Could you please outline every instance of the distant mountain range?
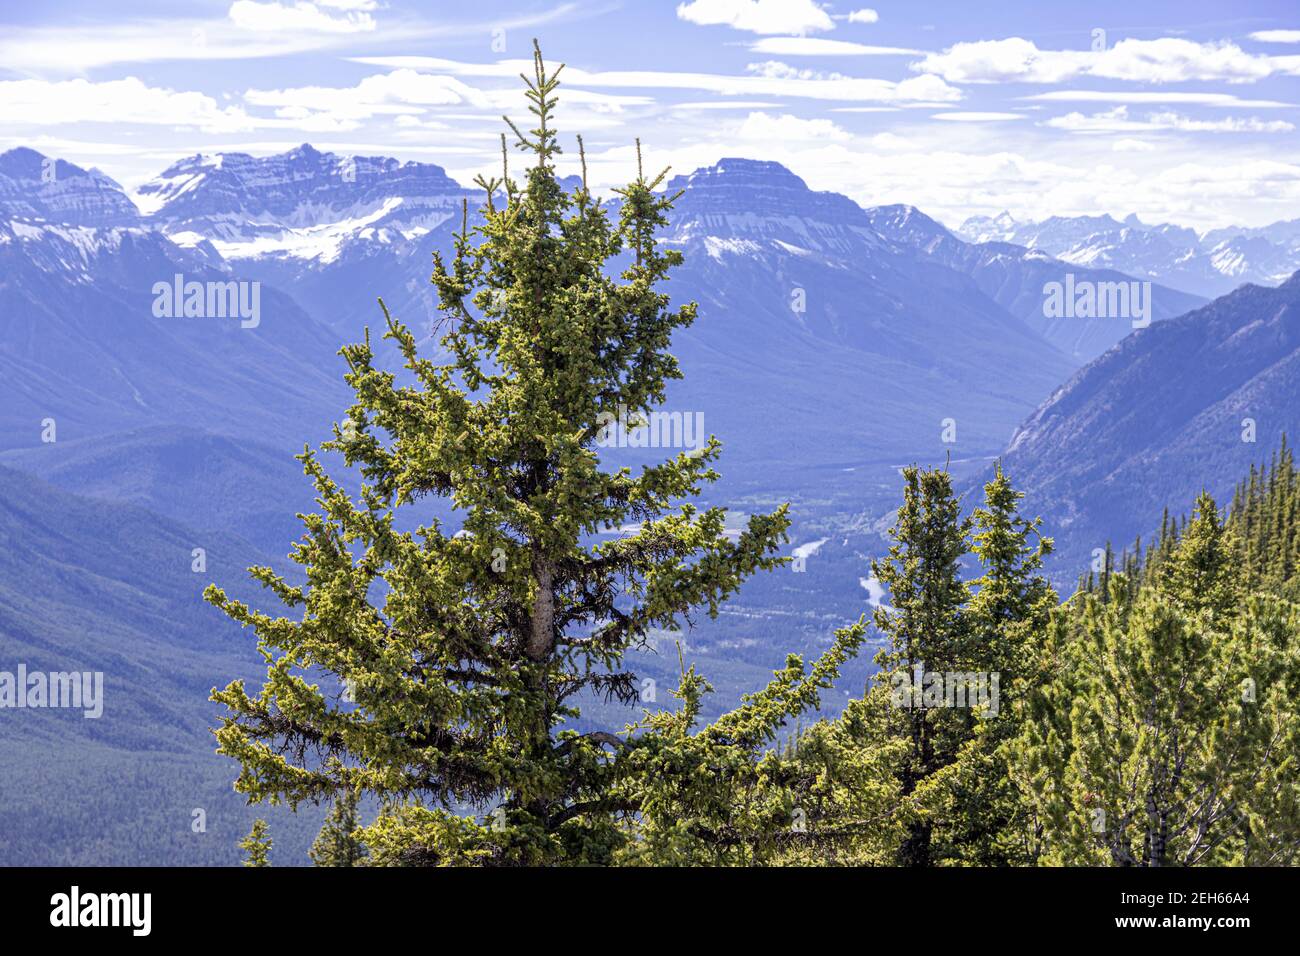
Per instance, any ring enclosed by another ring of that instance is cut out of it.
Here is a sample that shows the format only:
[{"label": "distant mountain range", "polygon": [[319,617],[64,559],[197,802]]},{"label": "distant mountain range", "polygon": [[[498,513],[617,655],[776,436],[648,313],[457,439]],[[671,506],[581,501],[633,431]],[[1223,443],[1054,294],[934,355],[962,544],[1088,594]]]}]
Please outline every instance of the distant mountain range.
[{"label": "distant mountain range", "polygon": [[[450,252],[465,200],[473,227],[479,196],[431,164],[323,153],[306,145],[277,156],[194,156],[174,164],[131,196],[104,174],[18,148],[0,157],[0,529],[14,544],[0,556],[0,657],[71,667],[102,662],[131,700],[119,727],[83,728],[62,750],[49,722],[31,723],[19,743],[49,743],[54,764],[82,768],[88,785],[112,789],[122,767],[167,781],[140,819],[170,820],[188,786],[211,793],[221,762],[179,759],[184,747],[205,746],[210,684],[260,666],[253,646],[198,600],[208,579],[240,592],[240,567],[262,560],[280,564],[313,493],[292,455],[323,439],[350,403],[337,348],[380,324],[376,295],[421,336],[426,355],[439,357],[429,276],[433,251]],[[868,575],[898,498],[900,465],[943,463],[971,487],[999,453],[1062,545],[1055,570],[1066,579],[1107,536],[1118,542],[1149,527],[1164,505],[1185,509],[1196,482],[1229,483],[1285,429],[1297,430],[1296,279],[1274,288],[1246,287],[1207,305],[1193,268],[1164,273],[1155,254],[1141,264],[1079,253],[1088,237],[1112,231],[1100,220],[1009,236],[968,224],[954,233],[910,205],[863,208],[840,194],[815,191],[779,163],[729,158],[674,178],[666,188],[683,191],[663,238],[686,253],[668,288],[675,300],[700,302],[700,319],[672,342],[686,377],[669,389],[667,409],[704,413],[705,430],[723,439],[722,483],[709,493],[739,514],[792,502],[792,550],[806,556],[806,571],[758,576],[721,613],[686,635],[688,649],[733,699],[794,649],[810,653],[881,594]],[[1101,284],[1151,280],[1153,324],[1137,330],[1126,317],[1067,318],[1045,314],[1045,287],[1066,280]],[[260,321],[245,328],[237,317],[159,314],[155,287],[180,277],[207,285],[259,283]],[[1168,243],[1239,249],[1286,246],[1285,225],[1206,236],[1114,223]],[[3,806],[40,804],[41,764],[29,761],[0,785],[0,858],[43,859],[36,843],[5,851]],[[182,844],[181,831],[143,842],[139,859],[185,862],[226,857]],[[637,465],[662,450],[607,449],[612,464]],[[1231,443],[1243,417],[1256,418],[1259,444]],[[188,568],[195,545],[214,555],[202,582]],[[650,659],[643,666],[667,680],[677,660]],[[81,861],[71,832],[53,858]],[[163,756],[144,755],[154,738]]]},{"label": "distant mountain range", "polygon": [[[34,218],[27,206],[0,207],[13,237],[0,247],[13,261],[6,289],[16,315],[40,316],[62,300],[46,282],[65,283],[74,276],[87,300],[68,302],[68,315],[41,318],[46,348],[25,336],[5,346],[32,379],[20,405],[5,409],[0,424],[32,437],[31,422],[58,409],[79,423],[92,412],[69,405],[79,386],[96,395],[99,432],[166,422],[230,430],[234,421],[253,438],[283,437],[282,420],[332,420],[343,406],[327,381],[340,367],[330,353],[378,321],[376,294],[418,331],[430,335],[435,316],[428,281],[431,251],[449,252],[462,200],[480,201],[436,166],[374,157],[341,157],[304,146],[275,157],[197,156],[176,163],[136,193],[146,214],[129,226],[103,226],[105,177],[69,166],[60,194],[90,196]],[[728,438],[735,474],[773,478],[766,466],[802,471],[914,455],[916,434],[938,435],[945,418],[958,418],[965,450],[994,453],[1025,413],[1087,355],[1070,354],[985,292],[969,274],[878,232],[869,213],[841,195],[815,192],[778,164],[730,159],[672,182],[685,191],[665,240],[688,249],[687,265],[673,281],[677,296],[700,299],[707,317],[674,344],[688,377],[670,398],[677,406],[705,412],[709,428]],[[179,274],[260,281],[277,319],[250,331],[227,321],[156,319],[144,310],[154,283]],[[870,410],[856,415],[854,449],[844,448],[842,423],[824,414],[830,407]],[[22,176],[47,167],[42,157],[23,153]],[[85,323],[117,329],[107,343]],[[168,375],[183,368],[188,383],[165,382]],[[95,210],[94,226],[77,218],[82,208]],[[42,382],[74,381],[42,393]],[[28,178],[5,195],[32,188]]]},{"label": "distant mountain range", "polygon": [[[1133,277],[1113,268],[1094,268],[1066,263],[1039,250],[1000,241],[966,242],[912,206],[894,205],[869,209],[872,224],[880,234],[911,247],[935,261],[973,277],[981,290],[1079,363],[1095,358],[1133,331],[1133,323],[1121,317],[1085,318],[1046,315],[1044,290],[1052,283],[1131,283]],[[1152,322],[1177,316],[1205,302],[1202,297],[1155,283],[1151,288]]]},{"label": "distant mountain range", "polygon": [[1281,221],[1261,228],[1222,228],[1200,234],[1189,228],[1173,225],[1147,225],[1131,214],[1121,222],[1108,215],[1049,218],[1039,222],[1018,222],[1005,212],[996,217],[971,217],[955,231],[963,238],[976,243],[1006,242],[1039,251],[1066,262],[1089,268],[1113,270],[1206,297],[1218,297],[1246,283],[1278,286],[1300,268],[1300,220]]}]

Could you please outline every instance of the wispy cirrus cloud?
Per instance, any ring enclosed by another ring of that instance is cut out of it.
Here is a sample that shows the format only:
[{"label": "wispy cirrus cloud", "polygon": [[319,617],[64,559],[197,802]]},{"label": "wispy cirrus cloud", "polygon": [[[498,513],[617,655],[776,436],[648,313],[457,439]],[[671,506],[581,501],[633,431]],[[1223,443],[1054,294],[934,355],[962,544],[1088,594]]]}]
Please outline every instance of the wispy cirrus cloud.
[{"label": "wispy cirrus cloud", "polygon": [[1007,112],[985,111],[957,111],[932,114],[931,119],[952,122],[969,122],[976,123],[999,122],[1021,120],[1026,118],[1024,114]]},{"label": "wispy cirrus cloud", "polygon": [[[798,71],[763,70],[761,75],[736,75],[648,70],[590,71],[570,65],[565,69],[564,78],[569,89],[588,87],[693,90],[725,95],[768,97],[789,97],[823,100],[893,103],[906,102],[955,102],[963,98],[961,91],[935,76],[919,76],[898,81]],[[514,80],[520,72],[531,68],[531,60],[502,60],[491,63],[472,63],[425,56],[351,57],[354,62],[393,68],[408,68],[468,77],[494,77]]]},{"label": "wispy cirrus cloud", "polygon": [[344,121],[358,121],[381,115],[414,115],[422,113],[428,107],[466,104],[485,107],[490,105],[488,98],[480,91],[451,76],[422,73],[411,70],[399,70],[367,77],[350,87],[303,86],[268,90],[250,89],[244,93],[244,100],[252,105],[272,108],[278,117],[297,120],[327,116]]},{"label": "wispy cirrus cloud", "polygon": [[228,12],[229,19],[238,27],[259,32],[298,31],[333,33],[351,33],[374,31],[376,22],[369,12],[376,7],[374,0],[321,0],[314,2],[299,0],[291,4],[283,2],[255,0],[235,0]]},{"label": "wispy cirrus cloud", "polygon": [[1053,91],[1021,97],[1024,101],[1053,102],[1088,102],[1138,104],[1170,104],[1188,106],[1276,109],[1294,107],[1295,104],[1274,100],[1244,98],[1232,94],[1203,91],[1193,92],[1183,91],[1082,90],[1073,89]]},{"label": "wispy cirrus cloud", "polygon": [[765,37],[749,45],[752,52],[774,55],[807,56],[872,56],[921,55],[925,51],[909,48],[869,45],[856,42],[816,37]]},{"label": "wispy cirrus cloud", "polygon": [[1103,50],[1041,50],[1031,41],[1017,36],[1003,39],[958,43],[941,52],[928,54],[912,66],[915,71],[941,76],[950,83],[1059,83],[1086,77],[1149,83],[1172,83],[1201,80],[1248,84],[1277,74],[1300,75],[1300,56],[1276,56],[1248,53],[1232,42],[1199,42],[1171,37],[1148,40],[1126,38]]},{"label": "wispy cirrus cloud", "polygon": [[586,8],[571,0],[544,9],[486,19],[440,19],[436,22],[408,15],[372,16],[378,5],[368,0],[339,0],[292,4],[234,0],[225,17],[115,18],[111,21],[34,26],[6,26],[0,33],[0,71],[33,77],[79,75],[109,67],[173,61],[208,61],[270,59],[307,53],[358,52],[358,43],[365,43],[363,49],[380,50],[413,42],[489,35],[494,30],[523,30],[586,15]]},{"label": "wispy cirrus cloud", "polygon": [[1295,131],[1295,124],[1283,120],[1265,120],[1255,117],[1233,117],[1210,119],[1199,119],[1169,111],[1149,113],[1142,117],[1131,116],[1127,106],[1119,105],[1113,109],[1088,115],[1074,112],[1047,120],[1044,125],[1058,129],[1088,133],[1164,131],[1230,133],[1278,133]]}]

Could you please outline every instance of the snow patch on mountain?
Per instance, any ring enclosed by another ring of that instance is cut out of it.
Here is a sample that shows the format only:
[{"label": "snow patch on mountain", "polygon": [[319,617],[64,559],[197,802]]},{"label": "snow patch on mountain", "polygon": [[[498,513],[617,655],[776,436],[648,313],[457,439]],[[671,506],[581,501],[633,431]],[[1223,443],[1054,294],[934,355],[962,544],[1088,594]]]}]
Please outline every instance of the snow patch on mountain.
[{"label": "snow patch on mountain", "polygon": [[[235,260],[274,256],[283,256],[326,264],[336,261],[348,242],[363,241],[385,244],[417,239],[451,218],[450,210],[427,210],[408,221],[402,221],[404,228],[375,226],[383,220],[398,220],[395,214],[405,201],[402,197],[389,197],[377,208],[340,220],[294,226],[263,223],[248,231],[231,231],[237,238],[213,238],[212,243],[225,259]],[[298,218],[310,223],[313,217],[310,210],[302,209]],[[174,234],[190,240],[200,234],[190,231]]]},{"label": "snow patch on mountain", "polygon": [[1041,251],[1067,263],[1093,268],[1114,270],[1207,297],[1222,295],[1245,283],[1278,285],[1300,267],[1300,229],[1293,223],[1278,223],[1258,229],[1227,229],[1198,234],[1195,230],[1172,224],[1148,225],[1132,214],[1121,222],[1110,216],[1051,217],[1037,222],[1018,222],[1005,211],[994,218],[970,217],[956,231],[959,236],[973,243],[1006,242]]}]

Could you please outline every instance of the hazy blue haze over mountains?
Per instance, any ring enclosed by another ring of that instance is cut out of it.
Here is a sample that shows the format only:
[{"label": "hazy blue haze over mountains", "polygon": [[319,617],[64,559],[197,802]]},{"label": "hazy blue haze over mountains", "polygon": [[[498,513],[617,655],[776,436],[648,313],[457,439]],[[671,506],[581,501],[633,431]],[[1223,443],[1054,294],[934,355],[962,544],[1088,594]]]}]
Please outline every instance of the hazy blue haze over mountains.
[{"label": "hazy blue haze over mountains", "polygon": [[[46,804],[52,844],[0,842],[0,861],[230,860],[247,818],[228,789],[232,765],[210,755],[208,688],[261,668],[250,639],[197,599],[210,580],[255,600],[241,568],[282,559],[313,494],[292,455],[324,439],[349,403],[338,346],[380,326],[379,294],[437,356],[429,255],[450,249],[462,198],[481,199],[433,165],[322,153],[305,145],[276,157],[190,157],[138,191],[142,211],[106,176],[20,149],[0,155],[0,513],[5,569],[0,579],[0,668],[8,661],[108,672],[112,719],[64,727],[65,714],[44,715],[6,734],[5,814]],[[665,238],[687,254],[668,287],[675,300],[698,299],[701,318],[673,342],[687,378],[670,389],[668,409],[704,413],[705,429],[724,440],[723,481],[712,497],[740,512],[793,501],[792,547],[807,555],[807,572],[760,575],[710,624],[688,634],[688,648],[728,698],[752,686],[793,647],[811,652],[867,606],[868,560],[880,554],[903,463],[944,461],[971,483],[1012,440],[1006,464],[1064,545],[1057,570],[1070,576],[1099,539],[1139,532],[1165,504],[1181,510],[1203,476],[1230,483],[1286,428],[1297,431],[1296,286],[1248,288],[1205,306],[1220,281],[1235,287],[1224,250],[1242,250],[1242,276],[1275,272],[1297,236],[1287,225],[1209,235],[1089,220],[970,242],[976,223],[955,234],[909,205],[865,209],[835,193],[815,192],[780,164],[729,158],[671,181],[683,193]],[[1153,278],[1156,324],[1134,335],[1127,319],[1045,320],[1042,286],[1069,273],[1099,281]],[[246,330],[234,319],[155,318],[152,285],[174,277],[262,281],[262,322]],[[102,796],[94,808],[69,809],[52,767],[75,768]],[[120,828],[98,846],[82,845],[91,813],[144,823]],[[189,843],[189,806],[220,807],[209,843]],[[138,791],[132,773],[155,780],[149,805],[122,810],[116,794]],[[610,464],[639,464],[665,452],[608,449]],[[1244,445],[1233,422],[1256,411],[1260,443]],[[281,825],[287,850],[309,837],[307,823]],[[191,550],[202,545],[210,555],[205,573],[191,572]],[[41,421],[57,420],[58,442],[41,444]],[[1193,244],[1203,251],[1176,268],[1160,256],[1183,254]],[[957,442],[941,441],[942,420],[955,419]],[[167,673],[150,673],[155,654]]]},{"label": "hazy blue haze over mountains", "polygon": [[997,217],[971,217],[957,231],[964,238],[977,243],[1006,242],[1034,249],[1075,265],[1101,269],[1111,269],[1207,297],[1220,296],[1246,283],[1278,285],[1300,268],[1300,221],[1277,222],[1261,228],[1222,228],[1201,235],[1191,229],[1169,224],[1147,225],[1131,214],[1121,222],[1108,215],[1049,218],[1037,223],[1020,223],[1005,213]]}]

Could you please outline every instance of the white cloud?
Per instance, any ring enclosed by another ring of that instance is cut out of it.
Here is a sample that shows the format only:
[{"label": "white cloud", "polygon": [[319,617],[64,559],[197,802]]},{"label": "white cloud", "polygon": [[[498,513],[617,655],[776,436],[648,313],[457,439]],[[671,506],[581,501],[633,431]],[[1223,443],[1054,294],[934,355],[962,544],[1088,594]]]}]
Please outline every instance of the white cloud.
[{"label": "white cloud", "polygon": [[1300,43],[1300,30],[1292,29],[1276,29],[1252,32],[1248,35],[1250,39],[1262,42],[1281,43]]},{"label": "white cloud", "polygon": [[924,51],[907,48],[867,45],[854,42],[821,38],[797,37],[766,37],[752,43],[750,48],[752,52],[774,55],[811,56],[871,56],[894,55],[919,55]]},{"label": "white cloud", "polygon": [[868,8],[863,8],[850,12],[847,18],[849,23],[874,23],[878,21],[879,17],[878,13],[874,9]]},{"label": "white cloud", "polygon": [[[375,4],[345,0],[324,0],[320,4],[301,0],[290,5],[278,2],[259,2],[255,0],[236,0],[229,8],[228,15],[231,21],[240,28],[257,32],[285,32],[300,31],[326,33],[352,33],[373,31],[377,25],[367,11],[373,8]],[[343,11],[343,16],[334,16],[320,9],[321,5]]]},{"label": "white cloud", "polygon": [[138,78],[128,77],[118,80],[95,82],[79,79],[53,82],[33,79],[0,82],[0,125],[46,126],[79,123],[147,124],[198,128],[206,132],[226,132],[251,129],[258,124],[241,109],[233,107],[220,108],[214,99],[204,94],[148,86]]},{"label": "white cloud", "polygon": [[1019,113],[997,112],[960,111],[932,114],[931,119],[961,122],[998,122],[1025,119],[1024,115]]},{"label": "white cloud", "polygon": [[1115,141],[1112,146],[1112,150],[1116,152],[1152,152],[1158,150],[1155,145],[1144,141],[1131,138],[1123,138]]},{"label": "white cloud", "polygon": [[[35,27],[7,25],[0,32],[0,65],[9,70],[31,76],[85,75],[88,71],[117,64],[140,64],[169,61],[198,61],[267,58],[347,48],[354,54],[360,36],[370,45],[401,40],[406,43],[451,37],[488,36],[495,27],[511,31],[529,29],[574,14],[575,4],[566,2],[531,13],[479,21],[427,21],[391,16],[364,33],[298,29],[267,31],[242,28],[228,17],[123,20],[119,17],[105,22],[79,22]],[[316,6],[359,15],[376,7],[375,0],[316,0]]]},{"label": "white cloud", "polygon": [[676,11],[678,18],[700,25],[726,25],[734,29],[763,34],[802,34],[814,31],[834,30],[834,24],[829,15],[812,0],[692,0],[678,5]]},{"label": "white cloud", "polygon": [[1172,112],[1153,112],[1142,119],[1130,118],[1127,105],[1120,105],[1111,110],[1090,115],[1074,112],[1047,120],[1045,125],[1074,132],[1115,132],[1168,130],[1183,132],[1216,132],[1263,133],[1290,132],[1296,128],[1292,123],[1279,120],[1267,121],[1256,118],[1229,118],[1209,120],[1195,119]]},{"label": "white cloud", "polygon": [[167,21],[138,21],[115,25],[9,28],[0,31],[0,62],[10,69],[36,75],[69,75],[122,63],[140,64],[174,60],[197,61],[274,57],[331,48],[342,44],[349,38],[340,34],[302,33],[254,33],[239,28],[229,21],[181,20]]},{"label": "white cloud", "polygon": [[427,107],[464,104],[487,107],[490,101],[481,92],[452,77],[427,74],[407,69],[365,77],[355,86],[346,88],[310,86],[272,90],[249,89],[243,97],[251,105],[274,108],[278,117],[302,121],[326,120],[344,126],[379,115],[421,114]]},{"label": "white cloud", "polygon": [[[587,71],[569,64],[562,75],[567,84],[560,92],[562,102],[566,92],[585,87],[698,90],[723,95],[762,97],[794,97],[845,102],[949,104],[961,100],[963,93],[936,76],[924,75],[898,81],[799,71],[777,64],[785,70],[771,68],[773,75],[732,76],[720,74],[658,71]],[[516,80],[519,72],[533,68],[530,60],[503,60],[492,63],[473,63],[421,56],[352,57],[353,62],[397,68],[420,69],[469,77],[493,77]]]},{"label": "white cloud", "polygon": [[[432,108],[460,106],[485,111],[481,114],[470,114],[469,118],[497,122],[501,111],[525,111],[528,105],[524,92],[516,86],[493,90],[480,90],[452,76],[428,73],[405,68],[365,77],[352,87],[309,86],[267,90],[251,89],[244,93],[244,101],[251,106],[271,108],[278,120],[294,123],[306,130],[349,130],[374,117],[388,116],[421,118]],[[644,96],[628,96],[568,88],[563,97],[567,120],[586,129],[606,128],[612,124],[594,121],[593,116],[621,113],[626,107],[653,106],[654,100]],[[409,129],[421,124],[409,119],[401,124]],[[574,112],[581,112],[581,118],[575,119]]]},{"label": "white cloud", "polygon": [[849,133],[827,119],[804,119],[787,114],[776,116],[763,112],[754,112],[749,114],[736,131],[739,139],[763,145],[775,141],[786,143],[848,142],[852,137]]},{"label": "white cloud", "polygon": [[1280,101],[1244,99],[1231,94],[1203,92],[1153,92],[1074,90],[1062,90],[1022,97],[1027,100],[1065,102],[1142,103],[1163,103],[1234,108],[1286,108],[1294,105]]},{"label": "white cloud", "polygon": [[684,112],[698,110],[718,110],[737,109],[760,110],[778,107],[780,104],[773,102],[742,100],[716,100],[712,101],[694,101],[671,104],[670,109],[677,112]]},{"label": "white cloud", "polygon": [[1231,42],[1203,43],[1169,37],[1152,40],[1123,39],[1104,50],[1041,50],[1031,41],[1016,36],[1007,39],[958,43],[940,53],[932,53],[911,67],[917,71],[938,75],[953,83],[994,83],[1005,82],[1056,83],[1084,76],[1149,83],[1168,83],[1204,80],[1249,83],[1276,74],[1300,75],[1300,56],[1271,56],[1247,53]]},{"label": "white cloud", "polygon": [[915,148],[916,144],[913,140],[888,132],[881,132],[870,137],[869,142],[874,149],[895,151]]},{"label": "white cloud", "polygon": [[844,79],[843,74],[815,70],[811,68],[797,68],[780,61],[763,61],[765,62],[747,64],[746,72],[769,79],[802,80],[813,80]]},{"label": "white cloud", "polygon": [[1088,56],[1084,51],[1052,53],[1041,52],[1031,41],[1016,37],[1002,40],[967,42],[958,43],[940,53],[929,53],[921,62],[911,65],[914,70],[943,76],[947,81],[960,83],[1025,82],[1057,82],[1079,73]]}]

